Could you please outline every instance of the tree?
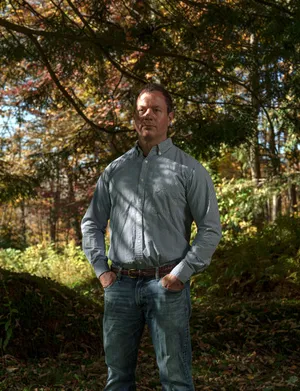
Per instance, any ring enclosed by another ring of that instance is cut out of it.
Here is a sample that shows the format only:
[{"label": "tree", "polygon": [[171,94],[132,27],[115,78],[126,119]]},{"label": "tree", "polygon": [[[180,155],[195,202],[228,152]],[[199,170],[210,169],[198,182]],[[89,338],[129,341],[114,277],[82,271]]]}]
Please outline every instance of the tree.
[{"label": "tree", "polygon": [[[133,142],[134,136],[131,120],[135,89],[147,81],[160,81],[172,92],[176,104],[176,119],[172,133],[176,143],[197,157],[208,158],[220,154],[222,145],[232,148],[247,144],[252,177],[257,185],[282,175],[289,169],[289,193],[291,208],[297,208],[298,187],[293,178],[298,166],[298,154],[299,120],[297,116],[299,70],[296,66],[299,55],[299,29],[297,22],[300,13],[298,2],[281,0],[275,3],[267,1],[241,0],[237,2],[201,1],[89,1],[42,2],[6,0],[1,2],[0,29],[1,67],[6,71],[0,76],[2,108],[7,107],[17,115],[22,115],[30,124],[26,129],[26,164],[34,169],[37,177],[43,177],[44,191],[53,190],[50,197],[53,208],[52,222],[63,221],[58,211],[67,199],[73,206],[80,200],[74,185],[81,187],[85,181],[93,183],[101,170],[110,160],[124,152]],[[78,223],[67,217],[68,226],[78,227]],[[51,237],[56,238],[57,227],[53,225]],[[266,206],[266,217],[272,212]],[[290,146],[283,145],[283,137]]]}]

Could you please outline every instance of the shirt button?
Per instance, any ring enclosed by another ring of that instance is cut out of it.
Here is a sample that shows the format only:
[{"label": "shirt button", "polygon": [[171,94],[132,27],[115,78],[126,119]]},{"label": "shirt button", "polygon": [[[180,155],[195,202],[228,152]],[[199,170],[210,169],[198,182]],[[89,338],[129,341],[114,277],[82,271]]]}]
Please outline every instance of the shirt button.
[{"label": "shirt button", "polygon": [[148,163],[148,160],[145,160],[145,163]]},{"label": "shirt button", "polygon": [[142,177],[141,181],[143,182],[144,180]]}]

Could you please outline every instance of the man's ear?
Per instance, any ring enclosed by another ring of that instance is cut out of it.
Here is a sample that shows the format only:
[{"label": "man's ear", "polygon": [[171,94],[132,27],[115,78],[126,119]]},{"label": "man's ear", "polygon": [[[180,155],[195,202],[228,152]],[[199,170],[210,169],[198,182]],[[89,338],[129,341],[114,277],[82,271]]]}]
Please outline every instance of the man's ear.
[{"label": "man's ear", "polygon": [[169,118],[169,126],[171,126],[171,123],[174,118],[174,112],[170,112],[168,116]]}]

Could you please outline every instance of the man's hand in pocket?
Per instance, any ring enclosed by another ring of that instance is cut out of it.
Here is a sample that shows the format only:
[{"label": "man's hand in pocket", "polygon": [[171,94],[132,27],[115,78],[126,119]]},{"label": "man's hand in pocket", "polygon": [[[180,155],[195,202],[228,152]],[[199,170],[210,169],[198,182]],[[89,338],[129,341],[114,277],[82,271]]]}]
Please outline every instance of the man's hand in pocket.
[{"label": "man's hand in pocket", "polygon": [[108,287],[114,283],[117,277],[115,273],[111,271],[110,271],[102,274],[99,278],[101,284],[103,288],[107,288]]}]

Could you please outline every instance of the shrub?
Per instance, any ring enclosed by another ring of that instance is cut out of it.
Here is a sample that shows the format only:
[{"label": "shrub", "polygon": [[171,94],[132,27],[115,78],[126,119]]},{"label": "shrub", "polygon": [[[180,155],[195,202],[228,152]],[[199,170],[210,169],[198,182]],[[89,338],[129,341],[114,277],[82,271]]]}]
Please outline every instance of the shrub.
[{"label": "shrub", "polygon": [[230,295],[238,293],[246,294],[244,293],[276,292],[281,293],[297,287],[300,282],[300,218],[291,218],[286,217],[278,219],[275,223],[268,226],[255,236],[251,237],[244,236],[239,238],[238,243],[228,243],[221,245],[215,254],[214,260],[208,269],[203,273],[193,277],[192,284],[195,295],[206,293],[217,295]]},{"label": "shrub", "polygon": [[15,249],[4,249],[0,251],[0,266],[4,269],[16,272],[26,272],[41,277],[47,277],[60,283],[71,287],[75,287],[95,278],[92,268],[86,259],[81,249],[72,242],[61,248],[56,248],[54,244],[48,245],[40,244],[34,246],[28,247],[23,251]]}]

